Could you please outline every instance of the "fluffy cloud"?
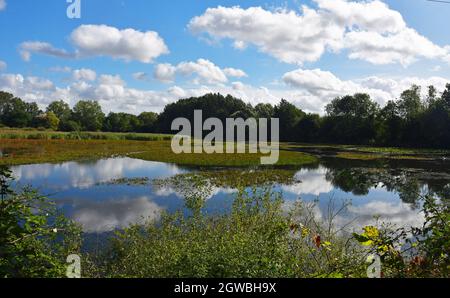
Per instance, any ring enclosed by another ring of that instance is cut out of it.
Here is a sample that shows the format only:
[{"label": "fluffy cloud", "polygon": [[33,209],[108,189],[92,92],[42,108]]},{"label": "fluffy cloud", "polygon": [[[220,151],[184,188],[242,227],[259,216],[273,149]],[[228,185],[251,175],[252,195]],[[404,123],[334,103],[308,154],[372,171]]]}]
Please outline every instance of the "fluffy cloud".
[{"label": "fluffy cloud", "polygon": [[210,61],[205,59],[199,59],[195,62],[182,62],[176,67],[176,71],[180,74],[187,76],[194,74],[198,77],[194,80],[199,82],[202,81],[213,84],[216,83],[223,83],[227,82],[227,78],[223,71],[220,68]]},{"label": "fluffy cloud", "polygon": [[73,78],[76,80],[92,81],[96,80],[97,75],[96,72],[90,69],[86,69],[82,68],[84,69],[78,69],[73,71]]},{"label": "fluffy cloud", "polygon": [[419,58],[440,59],[450,62],[450,48],[436,45],[413,29],[407,26],[400,13],[391,9],[384,3],[378,0],[359,2],[355,2],[344,0],[315,0],[318,9],[313,9],[307,6],[302,6],[301,15],[296,11],[284,9],[280,9],[273,11],[266,10],[260,7],[252,7],[245,9],[238,7],[220,7],[207,9],[204,14],[193,18],[188,25],[189,29],[196,34],[205,33],[214,39],[231,39],[235,48],[243,50],[250,44],[256,46],[259,50],[287,63],[300,64],[317,61],[326,51],[335,52],[347,50],[350,59],[360,59],[376,64],[399,63],[403,65],[408,65]]},{"label": "fluffy cloud", "polygon": [[152,31],[142,32],[131,29],[120,30],[114,27],[103,25],[82,25],[73,31],[71,35],[71,39],[73,43],[81,53],[82,55],[95,56],[107,56],[128,61],[134,60],[146,63],[150,63],[156,58],[163,54],[167,54],[169,51],[164,41],[157,32]]},{"label": "fluffy cloud", "polygon": [[159,64],[155,67],[154,76],[156,79],[162,82],[167,83],[173,82],[175,75],[176,71],[176,67],[175,67],[170,64],[166,63],[164,64]]},{"label": "fluffy cloud", "polygon": [[195,33],[207,32],[212,38],[228,38],[234,40],[235,48],[244,49],[249,43],[257,46],[261,51],[269,54],[284,62],[291,63],[301,63],[305,61],[316,61],[323,53],[327,44],[331,42],[338,43],[343,30],[338,26],[327,24],[326,20],[321,18],[318,12],[305,7],[302,16],[293,11],[280,10],[274,12],[266,10],[260,7],[252,7],[245,9],[238,7],[225,8],[220,6],[216,8],[210,8],[201,16],[196,17],[191,20],[188,26],[191,31]]},{"label": "fluffy cloud", "polygon": [[0,0],[0,11],[5,9],[6,7],[6,1],[4,0]]},{"label": "fluffy cloud", "polygon": [[21,44],[19,48],[23,60],[29,61],[32,53],[37,53],[64,58],[69,58],[93,56],[106,56],[127,61],[137,61],[150,64],[153,60],[161,55],[170,53],[164,41],[157,32],[152,31],[142,32],[130,28],[122,30],[112,27],[104,25],[81,25],[72,32],[70,38],[71,42],[76,48],[75,52],[70,53],[65,50],[56,48],[49,43],[37,41],[28,41]]},{"label": "fluffy cloud", "polygon": [[287,73],[283,76],[283,80],[287,86],[277,85],[271,88],[248,85],[241,82],[234,82],[222,84],[200,85],[189,88],[184,88],[180,86],[173,86],[165,90],[146,90],[130,88],[119,75],[98,75],[95,81],[83,80],[68,82],[66,86],[58,86],[46,79],[34,77],[25,77],[20,74],[0,74],[0,89],[14,94],[27,101],[36,101],[42,107],[54,100],[62,99],[73,105],[80,99],[90,99],[97,100],[102,106],[105,112],[126,112],[136,114],[146,111],[160,112],[166,104],[171,103],[179,99],[194,96],[201,96],[207,93],[214,93],[229,94],[254,105],[261,103],[278,104],[281,98],[285,98],[307,112],[323,113],[325,105],[329,103],[334,97],[359,92],[369,93],[373,99],[381,105],[385,104],[387,100],[398,98],[401,92],[414,84],[421,86],[425,97],[426,86],[433,85],[440,91],[444,90],[445,86],[450,80],[446,78],[436,76],[427,78],[412,77],[390,78],[374,76],[351,80],[342,80],[330,72],[318,69],[308,70],[300,69]]},{"label": "fluffy cloud", "polygon": [[416,77],[390,78],[372,76],[360,79],[352,80],[341,80],[332,73],[328,71],[323,71],[319,69],[307,70],[299,69],[286,73],[282,78],[285,83],[296,90],[306,92],[305,98],[312,98],[316,105],[321,107],[321,111],[326,103],[330,102],[334,97],[361,92],[370,94],[373,99],[383,106],[388,100],[392,100],[398,98],[401,92],[409,88],[414,84],[422,87],[424,95],[428,86],[433,85],[439,90],[443,90],[450,79],[439,77],[420,78]]},{"label": "fluffy cloud", "polygon": [[195,76],[193,81],[197,84],[203,83],[212,84],[220,84],[228,82],[228,77],[244,77],[248,75],[243,70],[232,68],[228,68],[222,69],[210,61],[205,59],[199,59],[196,61],[182,62],[175,66],[168,64],[160,64],[155,67],[154,76],[157,80],[167,83],[174,81],[177,74],[184,76]]},{"label": "fluffy cloud", "polygon": [[244,72],[244,71],[240,69],[230,68],[225,68],[223,71],[225,75],[227,75],[229,77],[233,77],[240,78],[249,76]]},{"label": "fluffy cloud", "polygon": [[440,47],[434,44],[426,38],[420,35],[414,30],[406,27],[405,29],[395,34],[385,35],[375,32],[369,32],[365,31],[359,32],[350,32],[346,34],[345,43],[345,47],[349,49],[349,58],[364,60],[374,64],[389,64],[397,62],[405,66],[410,64],[415,61],[420,57],[435,59],[441,58],[444,59],[447,54],[448,50]]}]

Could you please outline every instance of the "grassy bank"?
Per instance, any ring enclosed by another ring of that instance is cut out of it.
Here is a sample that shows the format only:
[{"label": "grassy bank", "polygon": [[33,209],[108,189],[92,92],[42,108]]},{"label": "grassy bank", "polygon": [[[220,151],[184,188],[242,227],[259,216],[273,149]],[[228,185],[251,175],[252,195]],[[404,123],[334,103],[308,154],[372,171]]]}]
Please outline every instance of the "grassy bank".
[{"label": "grassy bank", "polygon": [[[144,160],[165,162],[188,166],[196,166],[213,167],[217,166],[238,167],[259,166],[262,154],[173,154],[170,145],[171,135],[155,134],[125,133],[75,132],[70,133],[21,129],[0,129],[0,165],[13,165],[37,163],[55,163],[67,161],[104,158],[114,156],[127,156]],[[450,156],[450,151],[444,150],[411,149],[405,148],[390,148],[359,146],[281,143],[278,166],[295,166],[309,164],[317,162],[317,157],[323,156],[353,160],[440,160]]]},{"label": "grassy bank", "polygon": [[19,139],[42,140],[124,140],[147,141],[154,141],[171,140],[172,135],[147,133],[124,133],[102,132],[62,132],[45,130],[27,129],[18,129],[2,128],[0,131],[0,139]]},{"label": "grassy bank", "polygon": [[[0,142],[0,150],[3,156],[0,159],[0,165],[13,165],[43,163],[54,163],[77,160],[83,160],[103,158],[114,156],[126,156],[145,160],[171,163],[188,166],[203,166],[207,167],[228,166],[234,166],[238,167],[249,166],[259,166],[261,154],[175,154],[171,149],[171,141],[141,141],[119,140],[54,140],[39,139],[35,140],[25,139],[2,139]],[[281,150],[278,166],[311,164],[318,160],[311,155],[299,152],[285,150]]]}]

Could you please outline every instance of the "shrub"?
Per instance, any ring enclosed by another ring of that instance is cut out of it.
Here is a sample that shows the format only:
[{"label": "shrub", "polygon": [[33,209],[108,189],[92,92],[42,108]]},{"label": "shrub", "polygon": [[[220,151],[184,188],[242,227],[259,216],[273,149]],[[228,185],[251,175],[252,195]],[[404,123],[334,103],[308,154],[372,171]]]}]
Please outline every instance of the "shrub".
[{"label": "shrub", "polygon": [[187,198],[186,205],[191,211],[190,215],[176,214],[163,216],[161,221],[149,223],[143,227],[136,225],[117,233],[109,248],[99,263],[100,276],[117,277],[230,277],[335,277],[358,276],[365,272],[360,265],[364,265],[364,261],[355,248],[345,237],[338,236],[311,218],[310,206],[298,204],[288,216],[284,210],[284,204],[280,194],[269,191],[255,192],[251,195],[241,190],[234,203],[231,212],[223,215],[205,215],[200,211],[204,201],[201,195],[206,187],[197,185]]},{"label": "shrub", "polygon": [[71,254],[80,252],[80,229],[57,212],[54,205],[46,198],[38,195],[34,190],[27,188],[18,193],[14,192],[9,186],[12,179],[11,172],[4,168],[0,168],[0,195],[1,199],[0,206],[0,277],[64,277],[66,272],[66,257]]},{"label": "shrub", "polygon": [[442,201],[438,202],[435,198],[429,195],[424,198],[423,211],[425,217],[425,221],[422,227],[399,228],[395,229],[389,225],[383,225],[380,227],[368,226],[363,228],[364,233],[354,235],[357,240],[370,251],[375,254],[379,255],[382,263],[382,272],[385,277],[450,277],[450,207],[448,202]]}]

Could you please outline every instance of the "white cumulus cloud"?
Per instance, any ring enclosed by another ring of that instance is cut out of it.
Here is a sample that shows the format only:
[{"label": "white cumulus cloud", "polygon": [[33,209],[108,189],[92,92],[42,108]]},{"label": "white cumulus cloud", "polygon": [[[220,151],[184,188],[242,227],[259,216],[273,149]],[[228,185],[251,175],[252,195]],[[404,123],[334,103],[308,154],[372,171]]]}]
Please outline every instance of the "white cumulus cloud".
[{"label": "white cumulus cloud", "polygon": [[229,39],[233,41],[234,47],[241,50],[251,45],[283,62],[301,65],[305,62],[315,62],[326,52],[338,52],[343,50],[347,51],[350,59],[359,59],[375,64],[382,64],[399,63],[405,66],[420,58],[437,59],[450,62],[450,50],[448,46],[438,46],[412,28],[408,27],[400,13],[388,7],[384,2],[377,0],[360,2],[344,0],[314,0],[317,5],[316,9],[303,5],[300,11],[284,9],[268,10],[258,7],[242,8],[238,6],[209,8],[202,15],[194,17],[187,26],[195,34],[205,33],[214,40]]},{"label": "white cumulus cloud", "polygon": [[[298,69],[285,74],[282,79],[284,82],[295,90],[306,93],[303,97],[305,99],[309,97],[308,103],[317,105],[322,112],[324,106],[337,96],[342,96],[359,92],[368,93],[377,102],[382,106],[389,100],[394,100],[400,96],[401,92],[409,88],[414,84],[422,87],[424,97],[427,91],[426,89],[429,85],[433,85],[440,90],[443,90],[450,79],[435,76],[426,78],[413,77],[395,78],[390,78],[375,76],[371,76],[359,79],[349,80],[342,80],[329,71],[325,71],[318,69],[306,70],[302,69]],[[305,107],[306,102],[302,103]]]},{"label": "white cumulus cloud", "polygon": [[196,61],[190,61],[182,62],[175,66],[170,64],[160,64],[155,67],[154,76],[157,80],[167,83],[175,81],[176,74],[187,77],[194,76],[193,83],[199,84],[203,83],[212,84],[222,84],[228,82],[228,77],[237,77],[239,78],[248,76],[242,69],[228,68],[222,69],[207,59],[199,59]]},{"label": "white cumulus cloud", "polygon": [[32,53],[37,53],[64,58],[73,58],[95,56],[106,56],[127,61],[138,61],[144,63],[151,63],[153,60],[161,55],[169,53],[168,47],[158,33],[154,31],[141,32],[130,28],[122,30],[114,27],[103,25],[81,25],[71,33],[70,40],[75,48],[75,52],[69,52],[63,49],[57,48],[47,42],[37,41],[27,41],[22,43],[19,48],[22,59],[26,61],[30,61]]},{"label": "white cumulus cloud", "polygon": [[299,69],[285,74],[282,81],[287,85],[276,85],[271,88],[246,84],[239,82],[205,85],[196,85],[192,87],[180,86],[172,86],[165,90],[138,89],[129,87],[119,75],[111,75],[105,74],[97,75],[96,81],[81,80],[73,81],[66,81],[66,85],[56,84],[47,79],[19,74],[4,73],[0,75],[0,90],[12,93],[26,101],[35,101],[43,108],[52,101],[61,99],[73,105],[78,101],[89,99],[98,101],[105,112],[126,112],[134,114],[139,114],[144,111],[151,111],[160,112],[166,104],[174,102],[181,98],[200,96],[209,93],[229,94],[253,105],[263,103],[278,104],[282,97],[307,112],[324,113],[324,108],[334,97],[363,92],[370,94],[372,98],[382,106],[389,100],[396,100],[402,92],[415,84],[422,87],[423,96],[425,97],[428,85],[434,85],[441,93],[450,79],[438,76],[426,77],[400,77],[372,76],[346,80],[341,79],[332,73],[318,69],[307,70]]},{"label": "white cumulus cloud", "polygon": [[84,69],[78,69],[73,71],[73,77],[75,80],[94,81],[95,81],[97,76],[96,72],[90,69],[88,69],[82,68]]},{"label": "white cumulus cloud", "polygon": [[156,58],[163,54],[167,54],[169,51],[164,41],[157,32],[153,31],[141,32],[130,28],[122,30],[110,26],[102,25],[82,25],[73,31],[71,35],[71,40],[82,55],[97,56],[107,56],[128,61],[136,60],[145,63],[150,63]]}]

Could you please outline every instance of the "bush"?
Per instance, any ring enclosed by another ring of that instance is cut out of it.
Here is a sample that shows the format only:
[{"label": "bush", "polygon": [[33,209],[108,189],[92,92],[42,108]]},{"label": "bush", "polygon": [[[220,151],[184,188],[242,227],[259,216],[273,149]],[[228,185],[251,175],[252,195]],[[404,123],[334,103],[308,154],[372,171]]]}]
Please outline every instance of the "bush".
[{"label": "bush", "polygon": [[18,193],[14,192],[9,186],[12,179],[11,172],[4,168],[0,168],[0,246],[0,277],[40,277],[64,277],[66,273],[66,256],[75,253],[79,253],[81,241],[80,236],[81,232],[78,227],[57,213],[54,205],[46,198],[38,195],[34,190],[27,188]]},{"label": "bush", "polygon": [[70,120],[66,121],[61,121],[59,126],[59,130],[64,132],[68,132],[81,131],[81,127],[77,122]]},{"label": "bush", "polygon": [[191,209],[191,215],[185,216],[180,213],[173,215],[164,215],[160,222],[149,223],[143,227],[136,225],[116,234],[109,249],[101,259],[98,275],[110,277],[196,277],[200,278],[207,277],[233,278],[241,277],[335,277],[361,276],[365,272],[360,265],[364,265],[364,259],[360,256],[352,243],[330,231],[324,226],[314,221],[310,206],[298,204],[289,215],[285,214],[281,195],[270,191],[257,192],[252,195],[241,191],[234,202],[232,210],[229,214],[208,216],[202,213],[201,209],[204,199],[198,195],[203,192],[202,187],[196,187],[191,196],[187,197],[186,206]]},{"label": "bush", "polygon": [[438,202],[433,196],[426,196],[424,199],[423,212],[425,216],[425,222],[422,227],[400,228],[395,229],[388,225],[383,225],[380,227],[369,226],[363,228],[364,233],[354,235],[357,240],[371,252],[380,256],[383,268],[383,276],[388,277],[450,277],[450,207],[448,203],[444,201]]}]

